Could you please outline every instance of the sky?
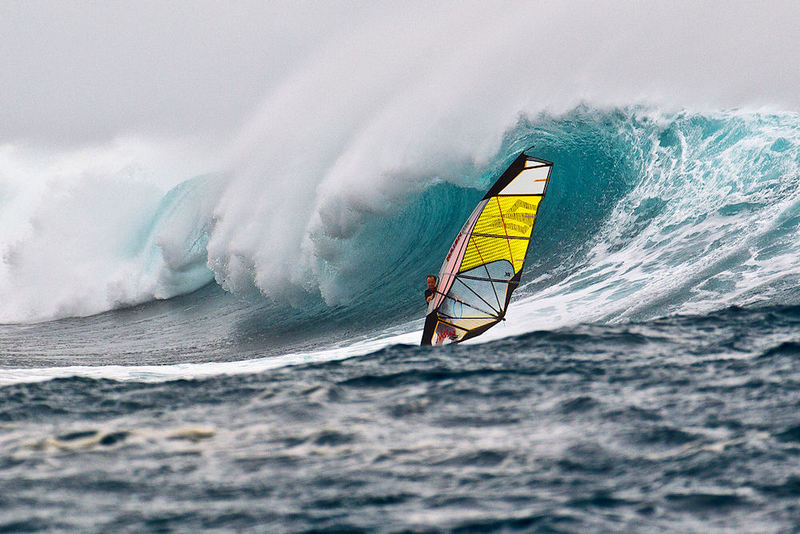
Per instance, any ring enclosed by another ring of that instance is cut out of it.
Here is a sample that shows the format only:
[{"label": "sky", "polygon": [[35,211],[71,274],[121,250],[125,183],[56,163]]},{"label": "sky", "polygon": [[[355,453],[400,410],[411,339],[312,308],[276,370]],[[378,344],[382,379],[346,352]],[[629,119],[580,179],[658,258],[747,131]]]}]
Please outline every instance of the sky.
[{"label": "sky", "polygon": [[[375,110],[387,100],[387,83],[395,96],[424,79],[444,94],[455,93],[463,107],[480,108],[490,96],[486,79],[501,86],[495,100],[503,98],[524,109],[565,109],[581,100],[619,106],[639,101],[706,107],[770,106],[784,110],[800,110],[800,69],[796,68],[800,45],[799,6],[789,1],[753,2],[424,2],[150,1],[5,1],[0,4],[0,144],[17,143],[43,147],[70,147],[102,143],[119,136],[134,135],[156,138],[200,137],[223,144],[241,134],[268,100],[297,82],[302,99],[329,99],[345,77],[372,87],[358,99]],[[334,96],[331,105],[356,105]],[[313,77],[315,86],[297,81]],[[474,85],[474,94],[463,89]]]}]

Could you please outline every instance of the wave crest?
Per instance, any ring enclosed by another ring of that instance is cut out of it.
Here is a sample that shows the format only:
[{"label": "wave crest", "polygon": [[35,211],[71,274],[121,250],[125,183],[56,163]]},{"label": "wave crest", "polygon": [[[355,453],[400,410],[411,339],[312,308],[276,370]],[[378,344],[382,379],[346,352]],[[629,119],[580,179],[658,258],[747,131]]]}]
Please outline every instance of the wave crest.
[{"label": "wave crest", "polygon": [[[535,231],[535,244],[519,295],[523,301],[512,308],[504,334],[584,320],[618,321],[767,301],[798,302],[797,236],[800,229],[800,117],[796,114],[662,112],[648,107],[599,109],[583,105],[565,114],[526,116],[499,132],[473,152],[464,148],[462,138],[443,138],[423,147],[390,137],[371,137],[367,127],[347,143],[317,151],[286,150],[272,145],[245,166],[233,166],[230,177],[206,176],[183,182],[165,195],[141,181],[83,179],[64,189],[55,184],[2,196],[5,226],[16,229],[0,236],[0,321],[15,322],[94,313],[120,306],[187,293],[215,279],[227,291],[239,293],[255,292],[318,314],[325,306],[347,316],[399,321],[419,316],[419,295],[425,274],[436,270],[455,233],[478,198],[518,150],[535,143],[537,155],[555,162],[551,185]],[[2,190],[11,191],[13,184],[6,179]],[[37,202],[24,203],[25,192]]]}]

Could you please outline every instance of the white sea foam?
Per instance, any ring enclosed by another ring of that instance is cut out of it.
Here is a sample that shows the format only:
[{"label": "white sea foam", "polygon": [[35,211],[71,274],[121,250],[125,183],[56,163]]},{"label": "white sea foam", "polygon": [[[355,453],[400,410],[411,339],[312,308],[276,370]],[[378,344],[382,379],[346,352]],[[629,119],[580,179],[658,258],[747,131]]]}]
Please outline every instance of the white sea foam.
[{"label": "white sea foam", "polygon": [[[417,344],[420,338],[417,331],[404,332],[396,328],[374,339],[353,342],[340,346],[306,352],[291,352],[276,356],[228,362],[188,363],[165,365],[113,365],[91,366],[66,366],[39,368],[0,368],[0,386],[18,383],[40,382],[57,378],[78,377],[143,382],[159,382],[183,379],[200,379],[212,376],[256,373],[289,366],[339,360],[371,353],[394,344]],[[402,325],[407,329],[411,325]]]},{"label": "white sea foam", "polygon": [[[0,151],[0,322],[36,321],[58,317],[87,315],[156,298],[170,297],[196,288],[211,279],[210,273],[191,272],[190,262],[174,258],[175,240],[191,236],[194,228],[202,228],[202,222],[187,221],[188,211],[202,217],[202,211],[211,212],[206,199],[185,195],[180,206],[165,206],[164,195],[168,187],[178,183],[185,171],[203,166],[199,158],[189,165],[180,160],[194,151],[171,142],[158,147],[138,140],[120,140],[105,146],[48,154],[5,146]],[[205,195],[213,198],[213,188],[206,187]],[[167,215],[162,211],[170,211],[171,221],[163,220]]]}]

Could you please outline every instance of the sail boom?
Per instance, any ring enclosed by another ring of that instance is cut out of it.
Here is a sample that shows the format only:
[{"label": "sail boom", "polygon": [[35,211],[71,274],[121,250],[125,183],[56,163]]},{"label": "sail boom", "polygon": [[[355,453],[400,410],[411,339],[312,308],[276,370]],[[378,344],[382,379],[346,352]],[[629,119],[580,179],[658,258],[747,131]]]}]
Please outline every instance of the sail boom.
[{"label": "sail boom", "polygon": [[484,281],[488,281],[494,283],[502,283],[506,284],[510,283],[510,280],[499,279],[466,275],[462,274],[457,277],[471,280]]}]

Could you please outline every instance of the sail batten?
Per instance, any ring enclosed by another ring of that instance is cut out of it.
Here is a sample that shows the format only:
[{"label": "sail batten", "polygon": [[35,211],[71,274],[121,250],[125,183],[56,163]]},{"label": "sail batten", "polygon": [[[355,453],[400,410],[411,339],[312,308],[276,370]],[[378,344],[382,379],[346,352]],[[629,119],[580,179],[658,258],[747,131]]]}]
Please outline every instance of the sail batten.
[{"label": "sail batten", "polygon": [[439,274],[439,285],[433,299],[429,303],[422,344],[440,344],[462,341],[481,334],[503,319],[512,293],[519,283],[540,203],[546,191],[553,163],[530,156],[523,151],[502,174],[478,204],[462,227],[444,261]]}]

